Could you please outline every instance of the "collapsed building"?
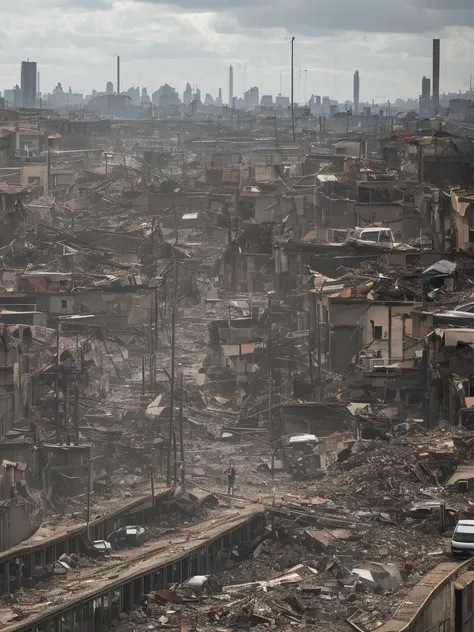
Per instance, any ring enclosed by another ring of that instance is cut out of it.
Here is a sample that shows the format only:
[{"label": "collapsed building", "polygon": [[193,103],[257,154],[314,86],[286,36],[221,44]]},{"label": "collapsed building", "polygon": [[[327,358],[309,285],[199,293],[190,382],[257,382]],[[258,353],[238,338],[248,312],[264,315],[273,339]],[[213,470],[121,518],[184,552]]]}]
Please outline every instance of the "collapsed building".
[{"label": "collapsed building", "polygon": [[[471,438],[474,405],[472,259],[472,142],[443,130],[426,130],[410,117],[362,117],[352,132],[345,117],[328,118],[300,131],[295,142],[289,120],[235,117],[225,130],[210,116],[126,119],[68,120],[50,116],[1,132],[3,159],[20,161],[0,182],[2,232],[0,282],[0,625],[17,630],[36,629],[41,615],[49,625],[116,626],[120,629],[247,627],[287,625],[363,630],[396,629],[397,612],[416,622],[418,614],[409,609],[411,591],[436,599],[436,572],[464,604],[472,571],[452,561],[448,538],[459,518],[472,518],[469,495],[474,477]],[[17,137],[32,138],[32,157],[14,153]],[[428,615],[431,630],[449,620],[450,614],[436,609]],[[67,581],[79,601],[79,609],[70,594],[57,597]],[[125,561],[109,554],[121,548]],[[95,576],[105,589],[96,593]]]}]

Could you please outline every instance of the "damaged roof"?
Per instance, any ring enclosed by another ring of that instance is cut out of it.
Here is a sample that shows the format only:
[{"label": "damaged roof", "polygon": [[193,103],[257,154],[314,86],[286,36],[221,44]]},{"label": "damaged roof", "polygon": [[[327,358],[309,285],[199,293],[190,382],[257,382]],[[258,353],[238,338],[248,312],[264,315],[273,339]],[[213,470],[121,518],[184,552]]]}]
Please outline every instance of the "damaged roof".
[{"label": "damaged roof", "polygon": [[474,344],[474,329],[468,328],[447,328],[449,329],[436,328],[433,333],[443,341],[444,346],[451,347],[456,347],[458,343],[469,344],[469,345]]},{"label": "damaged roof", "polygon": [[8,194],[13,195],[25,195],[29,193],[31,189],[29,189],[23,185],[16,184],[12,184],[0,181],[0,193]]}]

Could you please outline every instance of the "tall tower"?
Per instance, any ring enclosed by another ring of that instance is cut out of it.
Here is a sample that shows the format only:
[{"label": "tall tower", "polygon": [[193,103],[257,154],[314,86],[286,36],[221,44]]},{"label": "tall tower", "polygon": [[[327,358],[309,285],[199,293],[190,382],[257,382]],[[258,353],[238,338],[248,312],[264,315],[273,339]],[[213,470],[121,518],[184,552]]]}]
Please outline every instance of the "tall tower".
[{"label": "tall tower", "polygon": [[229,67],[229,108],[233,108],[234,91],[233,90],[233,68],[231,64]]},{"label": "tall tower", "polygon": [[117,78],[116,82],[117,88],[117,95],[120,95],[120,56],[117,56]]},{"label": "tall tower", "polygon": [[22,107],[27,108],[36,108],[37,84],[37,62],[23,61],[21,65],[21,96],[22,94],[21,103]]},{"label": "tall tower", "polygon": [[439,92],[440,70],[440,39],[433,39],[433,74],[432,81],[433,99],[433,103],[432,103],[435,115],[439,114]]},{"label": "tall tower", "polygon": [[431,99],[431,81],[429,77],[423,76],[422,80],[421,93],[419,101],[419,113],[424,116],[428,115],[431,109],[430,105]]},{"label": "tall tower", "polygon": [[431,93],[431,81],[429,77],[427,77],[423,76],[422,81],[422,90],[421,95],[425,100],[429,100]]},{"label": "tall tower", "polygon": [[354,112],[356,115],[360,113],[360,79],[359,72],[357,69],[354,74],[353,94]]}]

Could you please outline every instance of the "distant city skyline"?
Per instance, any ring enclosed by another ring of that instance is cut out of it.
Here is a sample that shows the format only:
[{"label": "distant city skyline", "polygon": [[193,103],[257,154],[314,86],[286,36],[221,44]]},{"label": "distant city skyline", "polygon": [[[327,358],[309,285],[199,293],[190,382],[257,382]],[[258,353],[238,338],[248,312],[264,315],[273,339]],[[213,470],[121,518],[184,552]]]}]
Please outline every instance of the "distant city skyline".
[{"label": "distant city skyline", "polygon": [[[398,98],[418,98],[420,91],[420,77],[431,76],[431,39],[438,35],[442,40],[441,91],[450,92],[468,88],[473,62],[474,11],[443,7],[438,0],[414,0],[394,5],[372,5],[373,0],[362,0],[354,8],[323,5],[321,0],[299,0],[291,10],[280,0],[254,2],[229,0],[222,3],[210,0],[169,0],[166,4],[153,0],[120,2],[116,0],[19,0],[9,8],[8,18],[2,25],[3,53],[0,62],[0,89],[11,89],[19,82],[18,65],[21,60],[34,59],[41,69],[41,91],[50,93],[58,81],[78,92],[89,93],[92,87],[102,91],[108,80],[115,82],[115,55],[121,55],[123,86],[144,85],[152,92],[167,82],[180,91],[187,81],[216,96],[220,87],[227,100],[229,64],[234,67],[234,93],[240,95],[250,86],[258,85],[261,94],[279,94],[281,74],[283,94],[289,95],[289,40],[295,35],[295,99],[302,102],[314,93],[340,100],[352,99],[353,74],[358,68],[362,76],[360,102]],[[299,81],[299,68],[307,76]]]},{"label": "distant city skyline", "polygon": [[[121,57],[116,55],[116,93],[113,81],[107,80],[104,92],[93,88],[90,94],[73,92],[71,86],[66,92],[59,81],[51,93],[41,93],[39,89],[40,83],[40,73],[37,69],[37,62],[28,60],[21,62],[21,89],[16,83],[13,89],[4,89],[2,104],[31,108],[40,107],[59,109],[81,107],[93,102],[94,106],[100,106],[101,111],[132,106],[140,108],[147,106],[167,108],[183,105],[187,107],[192,105],[192,111],[197,112],[202,105],[210,113],[212,108],[224,106],[222,86],[218,88],[218,93],[214,97],[209,91],[202,97],[201,87],[196,83],[192,85],[186,81],[186,87],[182,94],[172,85],[165,83],[149,94],[146,86],[133,86],[121,91],[122,82],[121,69]],[[384,107],[389,114],[391,100],[384,95],[365,102],[360,97],[360,74],[358,69],[354,72],[353,79],[352,99],[333,99],[328,95],[308,94],[307,80],[308,69],[298,71],[298,95],[293,97],[293,85],[289,88],[296,105],[308,104],[313,114],[334,114],[342,108],[355,115],[370,113],[370,105]],[[451,107],[450,100],[453,96],[453,107],[457,110],[465,105],[456,105],[461,95],[472,97],[472,81],[470,76],[469,93],[461,93],[461,90],[451,94],[440,94],[441,40],[435,37],[432,41],[432,78],[422,76],[421,91],[418,98],[404,100],[398,96],[392,103],[402,105],[407,109],[416,109],[422,114],[439,114],[442,108]],[[234,68],[232,64],[228,67],[228,106],[234,109],[243,109],[249,111],[256,111],[263,107],[270,108],[285,109],[289,104],[289,100],[282,92],[282,71],[280,71],[280,91],[273,100],[273,93],[261,94],[258,84],[246,88],[246,63],[243,64],[244,86],[242,97],[236,94],[234,87]],[[304,76],[304,91],[301,95],[301,80]],[[120,94],[120,100],[109,99]],[[294,36],[291,41],[292,61]]]},{"label": "distant city skyline", "polygon": [[[35,107],[49,109],[75,109],[90,106],[99,97],[111,96],[115,94],[116,85],[112,80],[107,81],[103,90],[90,89],[90,92],[82,93],[73,91],[71,86],[65,89],[59,81],[51,93],[36,93],[36,101],[33,96],[39,83],[40,71],[35,61],[21,61],[21,89],[17,83],[13,89],[0,90],[6,105],[10,107]],[[437,101],[444,108],[448,107],[450,99],[459,100],[460,92],[441,94],[438,101],[430,93],[431,82],[429,77],[422,76],[420,98],[405,100],[398,98],[391,102],[380,101],[371,103],[360,99],[360,74],[357,69],[353,74],[352,99],[336,100],[327,95],[312,94],[307,101],[295,101],[296,106],[308,106],[314,115],[323,114],[327,115],[350,109],[354,115],[369,113],[372,106],[383,108],[389,112],[390,105],[406,110],[414,110],[423,115],[429,115],[438,111]],[[121,91],[121,95],[126,95],[131,106],[140,107],[172,107],[180,105],[189,106],[195,102],[200,102],[204,111],[210,112],[209,107],[213,108],[229,105],[223,98],[223,88],[219,88],[216,94],[204,91],[196,84],[192,85],[187,81],[183,91],[167,83],[149,93],[147,86],[131,86]],[[251,86],[241,95],[233,93],[233,65],[228,68],[229,83],[228,100],[232,102],[232,107],[237,110],[257,111],[261,108],[274,108],[281,111],[287,110],[290,105],[289,97],[279,94],[263,94],[258,86]],[[433,50],[439,50],[439,40],[433,40]],[[436,72],[437,66],[433,55],[433,72]],[[470,96],[471,92],[463,92],[462,97]],[[457,110],[461,106],[452,104]],[[116,82],[122,77],[117,74]]]},{"label": "distant city skyline", "polygon": [[[240,108],[255,109],[263,96],[267,102],[269,96],[275,99],[282,96],[288,98],[290,87],[287,92],[265,92],[257,85],[247,85],[245,92],[235,91],[234,68],[231,64],[227,70],[227,85],[219,87],[215,93],[195,84],[192,90],[190,82],[186,81],[184,91],[181,85],[173,85],[172,81],[165,82],[161,87],[167,85],[174,89],[177,97],[184,105],[189,105],[196,96],[196,90],[207,96],[207,105],[212,98],[212,105],[228,105],[231,95]],[[406,98],[399,96],[391,100],[385,95],[378,95],[377,100],[366,100],[361,97],[360,82],[361,73],[357,69],[353,74],[345,98],[334,99],[329,95],[314,93],[301,94],[301,82],[299,78],[295,79],[295,103],[300,104],[309,103],[312,97],[327,97],[334,103],[352,103],[354,107],[354,114],[360,112],[360,107],[366,104],[382,104],[388,101],[394,104],[398,101],[410,103],[421,97],[426,101],[426,81],[431,81],[429,77],[422,76],[425,87],[418,91],[418,95]],[[36,61],[22,61],[19,68],[19,80],[10,88],[0,86],[0,92],[8,102],[10,107],[32,107],[31,95],[39,84],[39,79],[41,67]],[[86,99],[99,94],[114,94],[116,87],[116,76],[113,81],[112,77],[99,87],[94,86],[85,91],[76,91],[66,81],[63,89],[61,82],[57,82],[53,89],[41,93],[42,100],[58,91],[58,86],[65,96],[65,100],[71,108],[80,105],[81,99]],[[147,93],[151,95],[161,90],[160,86],[151,89],[144,85],[132,85],[125,88],[121,79],[121,94],[132,93],[133,101],[137,104],[153,102]],[[14,88],[24,84],[29,88],[29,95],[25,98],[20,87],[18,98]],[[441,96],[446,95],[452,97],[461,93],[467,95],[468,91],[460,88],[453,92],[441,92]],[[139,95],[144,89],[146,98],[143,100]],[[222,94],[227,94],[227,100],[222,99]],[[138,97],[133,97],[134,91]]]}]

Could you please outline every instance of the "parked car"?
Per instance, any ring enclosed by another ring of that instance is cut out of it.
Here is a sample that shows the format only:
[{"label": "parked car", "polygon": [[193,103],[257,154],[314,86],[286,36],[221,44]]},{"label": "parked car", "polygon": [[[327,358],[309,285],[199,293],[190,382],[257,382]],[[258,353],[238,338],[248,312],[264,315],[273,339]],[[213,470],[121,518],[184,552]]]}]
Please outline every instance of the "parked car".
[{"label": "parked car", "polygon": [[454,555],[464,554],[471,555],[474,553],[474,520],[459,520],[454,531],[451,542],[451,550]]}]

